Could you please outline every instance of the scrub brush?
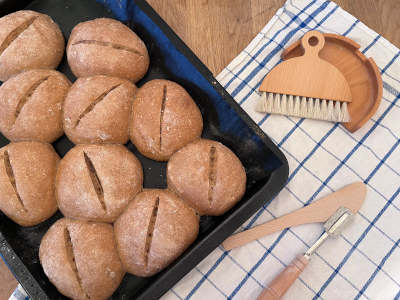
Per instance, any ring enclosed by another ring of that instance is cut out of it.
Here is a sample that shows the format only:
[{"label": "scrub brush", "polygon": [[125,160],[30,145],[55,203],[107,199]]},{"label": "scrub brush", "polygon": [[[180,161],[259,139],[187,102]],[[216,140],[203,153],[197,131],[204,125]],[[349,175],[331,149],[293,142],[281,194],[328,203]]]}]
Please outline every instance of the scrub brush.
[{"label": "scrub brush", "polygon": [[256,111],[263,112],[338,122],[350,122],[350,117],[347,106],[352,100],[350,87],[342,73],[333,65],[318,56],[319,51],[323,48],[325,41],[323,34],[317,31],[309,31],[301,38],[301,44],[304,51],[304,55],[298,57],[292,58],[277,65],[264,79],[259,89],[261,93],[261,98],[256,107]]}]

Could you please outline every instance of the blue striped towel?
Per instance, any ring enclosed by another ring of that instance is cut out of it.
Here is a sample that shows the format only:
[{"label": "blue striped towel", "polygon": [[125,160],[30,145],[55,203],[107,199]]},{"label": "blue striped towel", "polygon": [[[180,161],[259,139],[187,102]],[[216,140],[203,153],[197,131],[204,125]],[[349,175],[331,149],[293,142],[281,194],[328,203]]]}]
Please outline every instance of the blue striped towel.
[{"label": "blue striped towel", "polygon": [[[351,225],[335,240],[329,240],[319,249],[304,272],[288,292],[283,299],[372,299],[400,299],[400,150],[399,146],[400,140],[400,67],[399,50],[386,40],[332,2],[319,0],[288,0],[250,44],[217,76],[218,80],[270,137],[277,143],[288,159],[290,168],[289,182],[282,192],[268,205],[259,210],[240,230],[249,228],[299,208],[354,181],[364,181],[368,186],[367,199]],[[383,99],[377,113],[357,133],[351,134],[339,124],[257,113],[253,109],[259,97],[257,90],[263,78],[280,60],[280,54],[284,48],[300,38],[306,31],[315,30],[345,35],[359,43],[364,54],[373,57],[381,71],[384,84]],[[238,249],[227,252],[220,247],[214,251],[162,298],[164,299],[255,299],[266,285],[298,254],[304,252],[322,232],[321,224],[309,224],[272,234]],[[13,300],[25,299],[14,296]]]}]

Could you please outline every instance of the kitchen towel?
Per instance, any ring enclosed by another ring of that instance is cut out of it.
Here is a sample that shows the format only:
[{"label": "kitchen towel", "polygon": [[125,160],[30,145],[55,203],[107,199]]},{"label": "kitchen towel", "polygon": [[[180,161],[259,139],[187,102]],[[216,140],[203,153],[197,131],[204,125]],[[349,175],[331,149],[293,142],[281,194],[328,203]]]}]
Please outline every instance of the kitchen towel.
[{"label": "kitchen towel", "polygon": [[[267,221],[299,208],[354,181],[363,181],[369,186],[366,201],[352,224],[335,240],[329,240],[319,249],[304,272],[284,297],[284,299],[364,299],[379,300],[400,299],[400,100],[400,52],[396,47],[331,1],[313,0],[288,0],[285,4],[246,48],[218,75],[217,79],[243,108],[283,151],[289,162],[290,171],[288,184],[272,202],[261,209],[242,226],[239,231]],[[279,62],[282,50],[310,30],[335,33],[349,37],[361,45],[361,50],[367,57],[373,57],[381,72],[384,84],[382,103],[374,116],[357,133],[351,134],[340,124],[283,116],[255,113],[254,107],[259,97],[258,87],[266,74]],[[162,298],[166,300],[185,299],[255,299],[266,285],[298,254],[305,251],[319,236],[323,230],[321,224],[308,224],[273,234],[238,249],[226,252],[221,246],[214,251]],[[105,4],[111,8],[118,18],[124,18],[126,1],[106,0]],[[16,298],[17,290],[11,299],[22,300],[25,296]]]}]

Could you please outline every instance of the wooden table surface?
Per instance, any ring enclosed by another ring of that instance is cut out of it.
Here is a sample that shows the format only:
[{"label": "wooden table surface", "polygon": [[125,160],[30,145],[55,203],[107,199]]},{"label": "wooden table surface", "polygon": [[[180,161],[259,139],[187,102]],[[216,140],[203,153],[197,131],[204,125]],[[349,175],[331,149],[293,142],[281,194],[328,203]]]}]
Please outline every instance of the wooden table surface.
[{"label": "wooden table surface", "polygon": [[[241,52],[283,4],[286,0],[151,0],[147,0],[161,16],[216,76],[234,57]],[[336,0],[336,2],[349,12],[397,46],[400,47],[400,0]],[[0,258],[0,300],[8,299],[10,292],[16,287],[17,283]]]},{"label": "wooden table surface", "polygon": [[[147,0],[161,16],[216,76],[234,57],[235,57],[243,50],[274,14],[284,4],[285,0],[161,0]],[[339,5],[397,46],[400,47],[400,20],[399,16],[400,10],[400,0],[334,0]]]}]

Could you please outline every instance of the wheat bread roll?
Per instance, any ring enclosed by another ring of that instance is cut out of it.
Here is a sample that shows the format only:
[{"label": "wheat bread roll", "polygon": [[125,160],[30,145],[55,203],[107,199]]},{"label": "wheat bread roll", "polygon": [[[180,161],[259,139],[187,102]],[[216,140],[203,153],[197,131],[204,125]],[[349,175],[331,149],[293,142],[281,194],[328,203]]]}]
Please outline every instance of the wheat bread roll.
[{"label": "wheat bread roll", "polygon": [[187,205],[173,193],[167,190],[149,189],[138,194],[123,213],[114,224],[114,230],[120,257],[125,269],[132,274],[145,277],[153,275],[167,266],[173,261],[196,239],[199,229],[199,220],[194,210]]},{"label": "wheat bread roll", "polygon": [[18,143],[12,143],[0,148],[0,210],[16,223],[22,226],[31,226],[36,225],[44,221],[53,215],[57,210],[57,204],[54,191],[54,186],[57,166],[60,159],[58,155],[50,144],[37,142],[20,142]]},{"label": "wheat bread roll", "polygon": [[62,114],[62,106],[71,84],[69,80],[61,73],[53,70],[41,70],[32,70],[21,73],[9,79],[0,86],[0,130],[3,135],[11,141],[38,141],[51,143],[63,135]]},{"label": "wheat bread roll", "polygon": [[92,145],[78,145],[73,148],[64,156],[59,165],[56,177],[56,195],[59,208],[63,215],[70,218],[102,222],[114,222],[116,218],[120,215],[129,203],[142,188],[143,178],[143,173],[141,165],[138,159],[128,149],[121,145],[111,144],[98,145],[94,144]]},{"label": "wheat bread roll", "polygon": [[203,127],[203,122],[201,112],[193,100],[183,87],[172,81],[156,79],[148,82],[141,87],[136,94],[133,102],[132,111],[132,117],[130,127],[130,138],[132,142],[143,155],[149,158],[160,161],[166,161],[176,151],[187,144],[195,140],[200,138]]},{"label": "wheat bread roll", "polygon": [[136,90],[136,86],[127,80],[114,77],[100,75],[98,76],[80,78],[76,80],[70,89],[64,103],[63,110],[63,121],[65,133],[72,142],[76,144],[87,143],[117,143],[124,144],[129,140],[128,129],[133,97]]},{"label": "wheat bread roll", "polygon": [[229,148],[218,142],[206,139],[202,139],[184,147],[174,154],[170,159],[167,166],[167,176],[168,188],[172,190],[190,205],[201,215],[211,215],[216,216],[221,215],[235,205],[241,198],[245,192],[246,182],[246,175],[245,170],[239,159]]},{"label": "wheat bread roll", "polygon": [[96,300],[108,299],[118,287],[124,275],[124,271],[116,248],[112,225],[103,223],[96,223],[62,218],[52,225],[42,239],[39,250],[39,256],[44,272],[49,279],[56,287],[60,293],[72,299],[85,300],[91,299]]},{"label": "wheat bread roll", "polygon": [[145,45],[141,39],[128,27],[117,20],[106,18],[100,18],[80,23],[73,28],[67,46],[67,55],[69,66],[76,77],[84,77],[98,75],[108,75],[127,79],[131,81],[136,82],[142,78],[147,71],[149,64],[149,56]]},{"label": "wheat bread roll", "polygon": [[0,81],[4,81],[12,76],[24,71],[31,69],[55,69],[59,64],[63,56],[65,44],[63,35],[57,24],[47,15],[32,11],[26,10],[22,10],[10,14],[0,18]]}]

